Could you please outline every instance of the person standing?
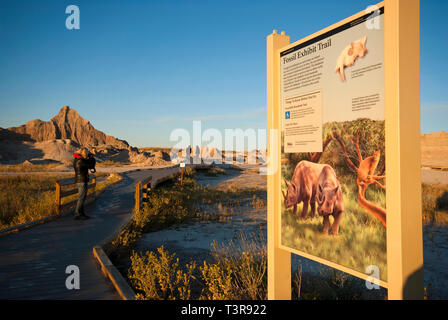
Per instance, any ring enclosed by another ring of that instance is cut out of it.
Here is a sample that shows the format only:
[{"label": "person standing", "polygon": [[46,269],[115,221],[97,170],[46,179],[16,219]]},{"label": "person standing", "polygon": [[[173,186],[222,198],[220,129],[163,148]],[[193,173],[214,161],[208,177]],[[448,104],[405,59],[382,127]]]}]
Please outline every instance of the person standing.
[{"label": "person standing", "polygon": [[78,200],[75,211],[75,220],[86,220],[91,218],[85,214],[84,208],[84,204],[87,196],[89,177],[89,169],[95,171],[95,159],[91,153],[90,154],[87,148],[82,148],[74,154],[73,166],[75,171],[75,182],[78,188]]}]

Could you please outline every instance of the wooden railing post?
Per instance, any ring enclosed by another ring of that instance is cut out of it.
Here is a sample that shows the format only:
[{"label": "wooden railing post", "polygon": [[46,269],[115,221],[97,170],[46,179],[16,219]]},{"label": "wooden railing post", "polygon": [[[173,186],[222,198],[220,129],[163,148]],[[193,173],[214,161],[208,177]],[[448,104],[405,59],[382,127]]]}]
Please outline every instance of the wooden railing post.
[{"label": "wooden railing post", "polygon": [[[55,182],[55,198],[56,212],[59,214],[67,208],[73,205],[78,200],[74,200],[68,203],[62,203],[63,198],[76,194],[80,191],[76,187],[76,182],[74,178],[67,178],[65,179],[61,179]],[[94,175],[89,175],[88,190],[88,197],[96,197],[97,189],[97,177]],[[68,186],[75,186],[73,189],[67,189]],[[64,191],[62,191],[62,186],[66,187]]]},{"label": "wooden railing post", "polygon": [[142,183],[140,182],[139,181],[136,185],[135,198],[135,209],[134,207],[135,212],[139,212],[141,203],[140,199],[141,197],[141,189]]},{"label": "wooden railing post", "polygon": [[61,184],[57,181],[55,182],[56,190],[55,194],[56,206],[56,213],[59,214],[61,209]]},{"label": "wooden railing post", "polygon": [[96,192],[96,176],[93,176],[92,179],[92,185],[93,185],[92,189],[94,190],[92,192],[95,196]]},{"label": "wooden railing post", "polygon": [[148,183],[143,186],[142,202],[148,202],[148,198],[150,189],[150,183]]}]

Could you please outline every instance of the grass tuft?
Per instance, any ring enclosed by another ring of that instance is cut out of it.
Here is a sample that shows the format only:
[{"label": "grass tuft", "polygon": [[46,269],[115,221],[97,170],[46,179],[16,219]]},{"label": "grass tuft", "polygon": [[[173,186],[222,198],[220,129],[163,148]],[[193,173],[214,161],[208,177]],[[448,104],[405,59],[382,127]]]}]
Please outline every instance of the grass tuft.
[{"label": "grass tuft", "polygon": [[[55,190],[55,182],[60,179],[68,178],[73,175],[26,175],[4,176],[0,176],[0,188],[2,191],[0,194],[0,229],[7,228],[16,225],[33,221],[50,216],[56,213]],[[96,191],[101,190],[122,178],[117,175],[111,175],[109,178],[97,184]],[[78,195],[76,194],[63,198],[63,204],[70,202],[76,199]],[[63,188],[74,189],[74,185],[63,187]],[[89,194],[95,191],[90,189]]]}]

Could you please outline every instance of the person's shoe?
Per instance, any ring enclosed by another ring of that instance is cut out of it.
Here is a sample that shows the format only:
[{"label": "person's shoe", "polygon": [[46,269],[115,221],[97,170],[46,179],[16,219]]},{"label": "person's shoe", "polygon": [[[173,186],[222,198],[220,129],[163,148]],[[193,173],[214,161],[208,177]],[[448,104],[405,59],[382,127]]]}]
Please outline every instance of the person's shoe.
[{"label": "person's shoe", "polygon": [[81,220],[81,216],[80,215],[76,215],[74,219],[75,220]]},{"label": "person's shoe", "polygon": [[90,217],[84,214],[80,216],[81,221],[82,220],[86,220],[90,219]]}]

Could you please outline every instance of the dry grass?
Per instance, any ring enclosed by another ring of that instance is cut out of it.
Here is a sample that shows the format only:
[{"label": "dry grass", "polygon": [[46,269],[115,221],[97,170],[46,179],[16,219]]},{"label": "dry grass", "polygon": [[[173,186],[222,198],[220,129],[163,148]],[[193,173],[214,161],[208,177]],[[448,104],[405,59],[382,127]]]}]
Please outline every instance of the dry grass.
[{"label": "dry grass", "polygon": [[58,163],[52,163],[50,164],[24,164],[10,165],[6,165],[0,164],[0,172],[44,172],[49,171],[54,168],[62,164]]},{"label": "dry grass", "polygon": [[[212,250],[213,262],[204,262],[197,267],[197,261],[191,261],[185,265],[181,264],[175,253],[170,254],[163,246],[154,251],[141,254],[132,253],[131,264],[128,276],[137,294],[137,299],[143,300],[160,299],[234,300],[267,300],[267,253],[266,242],[263,236],[252,234],[240,236],[238,241],[222,244],[212,243]],[[348,300],[371,299],[385,299],[387,294],[385,289],[366,292],[364,281],[334,269],[321,267],[316,274],[312,273],[304,274],[300,265],[298,272],[293,273],[291,282],[292,298],[300,300]]]},{"label": "dry grass", "polygon": [[8,176],[0,177],[0,186],[2,191],[0,195],[0,228],[4,228],[23,223],[36,220],[54,214],[56,209],[54,200],[55,182],[60,179],[70,177],[66,175],[49,176],[45,175],[23,175],[21,176]]},{"label": "dry grass", "polygon": [[[147,252],[140,255],[133,253],[131,257],[131,266],[128,276],[132,285],[137,292],[137,299],[143,300],[160,299],[232,300],[237,299],[250,300],[267,299],[267,258],[265,242],[255,237],[242,236],[238,244],[233,242],[226,245],[212,244],[212,254],[215,260],[214,264],[205,262],[197,269],[196,262],[192,261],[184,266],[180,265],[179,259],[175,257],[175,253],[171,254],[165,250],[163,246],[157,249],[157,252]],[[200,289],[195,291],[195,287]]]},{"label": "dry grass", "polygon": [[[73,177],[71,173],[66,175],[28,175],[6,176],[0,177],[0,187],[2,191],[0,194],[0,229],[7,228],[16,225],[40,219],[56,213],[55,194],[55,182],[60,179]],[[102,190],[119,179],[122,179],[116,175],[111,178],[97,184],[96,191]],[[62,204],[75,200],[77,197],[77,193],[68,197],[63,198]],[[73,189],[75,185],[71,185],[63,188]],[[91,188],[88,193],[95,192]]]},{"label": "dry grass", "polygon": [[215,177],[219,175],[224,175],[226,174],[226,170],[222,168],[220,168],[212,167],[207,170],[205,174],[206,176],[210,176]]},{"label": "dry grass", "polygon": [[180,268],[179,261],[175,254],[169,254],[162,245],[156,252],[147,252],[141,256],[135,253],[131,256],[132,267],[129,278],[135,289],[137,290],[136,299],[141,300],[188,300],[191,296],[191,282],[196,278],[192,275],[196,268],[196,264],[192,262],[186,265],[186,273]]},{"label": "dry grass", "polygon": [[120,162],[109,160],[105,160],[107,161],[97,162],[96,166],[99,167],[119,166],[124,166],[129,165],[132,163],[130,162]]},{"label": "dry grass", "polygon": [[387,290],[383,288],[376,290],[367,290],[365,286],[365,281],[332,268],[320,267],[314,273],[310,272],[306,273],[302,272],[302,265],[299,265],[299,269],[292,274],[292,300],[362,300],[366,299],[383,300],[387,299]]},{"label": "dry grass", "polygon": [[266,242],[262,233],[259,235],[250,234],[250,235],[241,234],[238,241],[220,245],[214,242],[212,244],[212,255],[216,262],[211,264],[204,261],[203,265],[200,269],[202,277],[203,288],[200,299],[217,300],[263,300],[267,299],[267,251]]},{"label": "dry grass", "polygon": [[424,224],[433,224],[448,225],[448,185],[432,184],[422,184],[422,198],[423,220]]}]

